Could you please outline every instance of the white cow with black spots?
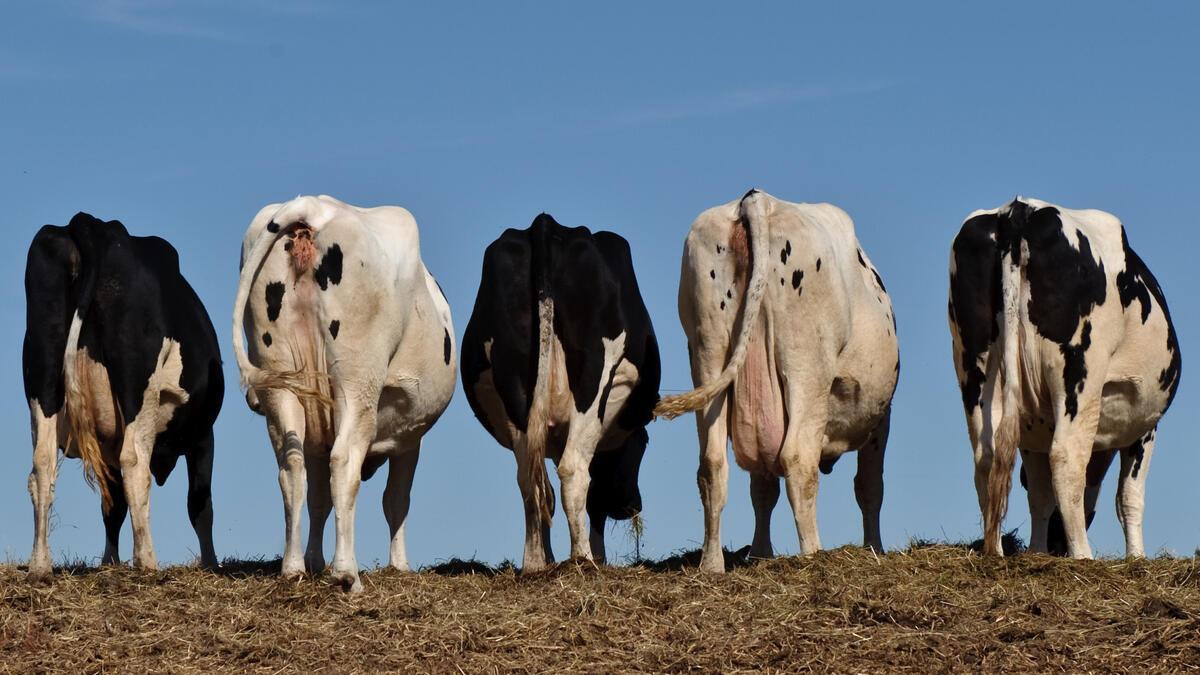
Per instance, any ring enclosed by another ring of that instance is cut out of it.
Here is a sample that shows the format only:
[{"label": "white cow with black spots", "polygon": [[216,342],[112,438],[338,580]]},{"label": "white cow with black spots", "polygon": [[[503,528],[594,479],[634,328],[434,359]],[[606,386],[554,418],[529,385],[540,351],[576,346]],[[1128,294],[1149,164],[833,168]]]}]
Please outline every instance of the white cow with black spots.
[{"label": "white cow with black spots", "polygon": [[827,473],[842,453],[859,450],[855,492],[863,515],[864,544],[881,550],[879,516],[883,493],[883,458],[888,435],[890,407],[900,368],[892,305],[880,278],[859,245],[850,217],[834,205],[789,203],[753,189],[740,199],[705,211],[694,221],[685,243],[679,295],[680,320],[687,333],[695,391],[662,400],[655,413],[670,417],[696,409],[700,443],[699,487],[706,519],[701,569],[724,571],[719,518],[727,500],[727,446],[731,439],[737,463],[750,472],[756,523],[751,556],[771,557],[770,515],[779,497],[779,477],[784,477],[803,554],[821,549],[815,511],[819,469]]},{"label": "white cow with black spots", "polygon": [[[404,536],[410,491],[422,438],[449,404],[456,382],[454,335],[448,303],[420,258],[418,228],[410,212],[398,207],[357,208],[327,196],[306,196],[263,208],[248,227],[243,244],[242,268],[233,317],[234,348],[250,406],[264,414],[278,462],[287,529],[282,574],[317,573],[323,569],[322,531],[332,503],[336,520],[336,549],[331,573],[349,590],[361,591],[354,546],[355,502],[361,480],[368,478],[386,461],[390,468],[382,505],[391,531],[390,566],[408,570]],[[301,553],[300,510],[307,494],[310,522],[307,551]],[[248,352],[238,331],[244,326]]]},{"label": "white cow with black spots", "polygon": [[1000,208],[972,213],[952,244],[949,314],[955,361],[975,462],[975,482],[984,519],[984,551],[1001,555],[1001,532],[1017,450],[1021,448],[1031,514],[1030,550],[1044,552],[1056,507],[1060,511],[1067,552],[1076,559],[1092,557],[1085,529],[1095,506],[1101,480],[1115,450],[1120,450],[1121,468],[1116,507],[1124,529],[1128,556],[1143,556],[1142,524],[1145,482],[1159,420],[1170,405],[1179,384],[1182,358],[1163,292],[1145,264],[1130,247],[1120,220],[1104,211],[1065,209],[1039,200],[1019,198]]}]

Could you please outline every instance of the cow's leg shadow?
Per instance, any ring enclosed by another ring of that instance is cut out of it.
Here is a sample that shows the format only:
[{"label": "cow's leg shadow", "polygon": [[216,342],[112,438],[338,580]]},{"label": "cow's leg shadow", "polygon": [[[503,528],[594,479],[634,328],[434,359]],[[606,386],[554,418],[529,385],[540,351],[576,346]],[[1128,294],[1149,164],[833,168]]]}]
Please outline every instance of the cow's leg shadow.
[{"label": "cow's leg shadow", "polygon": [[1156,433],[1156,428],[1138,442],[1128,448],[1121,450],[1120,475],[1116,498],[1117,513],[1125,535],[1127,557],[1145,557],[1142,531],[1142,523],[1144,507],[1145,483],[1152,454],[1154,449]]},{"label": "cow's leg shadow", "polygon": [[384,513],[389,527],[390,539],[389,565],[393,568],[402,571],[410,571],[406,548],[405,535],[405,525],[411,502],[411,490],[419,457],[420,441],[402,448],[388,459],[388,477],[382,500]]},{"label": "cow's leg shadow", "polygon": [[201,566],[208,569],[218,568],[218,563],[213,541],[213,513],[211,483],[214,448],[213,434],[211,428],[185,456],[189,484],[188,488],[187,503],[189,518],[198,538]]}]

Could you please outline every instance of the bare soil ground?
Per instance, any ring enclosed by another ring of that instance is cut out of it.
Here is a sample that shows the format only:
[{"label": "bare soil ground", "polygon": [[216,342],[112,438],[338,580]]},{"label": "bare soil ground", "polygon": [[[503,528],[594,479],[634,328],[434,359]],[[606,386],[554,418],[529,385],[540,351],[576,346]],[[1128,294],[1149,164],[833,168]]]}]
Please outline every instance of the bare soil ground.
[{"label": "bare soil ground", "polygon": [[292,581],[277,578],[278,562],[229,562],[217,573],[182,566],[151,574],[124,568],[62,570],[52,586],[31,587],[19,567],[0,567],[0,669],[7,671],[299,672],[686,671],[1005,671],[1126,672],[1200,670],[1200,558],[1075,562],[1034,555],[991,560],[958,546],[922,546],[881,556],[854,548],[744,565],[721,577],[696,572],[694,554],[632,567],[602,568],[570,562],[543,573],[526,575],[459,560],[412,575],[379,570],[364,575],[365,593],[351,597],[321,578]]}]

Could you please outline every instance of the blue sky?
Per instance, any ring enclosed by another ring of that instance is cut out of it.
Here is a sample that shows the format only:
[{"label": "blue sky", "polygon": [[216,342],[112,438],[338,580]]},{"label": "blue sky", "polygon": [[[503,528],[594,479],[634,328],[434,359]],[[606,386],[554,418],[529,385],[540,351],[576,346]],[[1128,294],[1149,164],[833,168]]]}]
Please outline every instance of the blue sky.
[{"label": "blue sky", "polygon": [[[1194,265],[1200,157],[1197,5],[1186,3],[1032,3],[742,4],[726,7],[701,3],[568,4],[495,3],[403,8],[397,3],[104,0],[0,4],[0,193],[10,245],[1,249],[0,420],[12,432],[0,486],[0,556],[24,561],[33,537],[26,483],[31,457],[19,354],[24,325],[23,268],[28,241],[42,223],[63,224],[80,209],[174,242],[185,274],[206,303],[221,336],[228,382],[238,381],[227,337],[242,233],[260,206],[304,193],[327,193],[358,205],[402,204],[421,226],[423,259],[446,291],[460,336],[474,301],[483,249],[504,227],[524,227],[542,210],[566,224],[609,229],[626,236],[662,349],[664,392],[690,387],[685,345],[676,310],[679,258],[687,229],[697,213],[757,186],[787,200],[835,202],[855,219],[860,239],[886,281],[896,309],[903,366],[886,463],[883,542],[894,549],[913,537],[958,539],[978,537],[979,518],[945,315],[948,245],[967,213],[1023,195],[1115,213],[1165,289],[1180,334],[1185,364],[1182,388],[1161,427],[1148,483],[1146,550],[1190,554],[1200,542],[1194,499],[1200,429],[1190,361],[1200,350]],[[521,557],[523,524],[513,461],[476,423],[460,390],[424,444],[408,529],[410,558],[418,564],[471,555],[492,562]],[[283,544],[282,503],[264,425],[232,386],[216,428],[215,537],[219,556],[278,556]],[[641,478],[646,520],[643,554],[655,556],[699,545],[702,535],[695,424],[685,419],[654,423]],[[55,558],[98,558],[104,542],[97,501],[73,459],[61,467],[51,544]],[[186,478],[182,469],[152,495],[152,522],[160,560],[184,563],[197,549],[184,504]],[[826,547],[861,541],[861,522],[852,492],[853,457],[846,457],[821,484],[818,520]],[[358,555],[364,566],[387,560],[387,531],[380,507],[382,477],[359,493]],[[734,467],[722,538],[732,548],[748,544],[753,530],[747,475]],[[1099,554],[1122,554],[1125,546],[1112,507],[1115,474],[1109,476],[1090,537]],[[774,519],[776,549],[794,553],[798,545],[785,498]],[[1028,532],[1024,497],[1017,492],[1007,523]],[[633,549],[623,526],[610,532],[610,552],[620,556]],[[553,536],[559,557],[568,550],[561,512]]]}]

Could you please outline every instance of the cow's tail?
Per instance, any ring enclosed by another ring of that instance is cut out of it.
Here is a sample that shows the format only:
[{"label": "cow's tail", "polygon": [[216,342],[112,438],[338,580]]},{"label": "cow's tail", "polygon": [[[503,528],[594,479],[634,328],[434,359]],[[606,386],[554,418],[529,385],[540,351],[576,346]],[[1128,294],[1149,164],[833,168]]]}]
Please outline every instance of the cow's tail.
[{"label": "cow's tail", "polygon": [[75,240],[81,251],[83,273],[76,288],[75,311],[70,326],[64,356],[65,403],[70,433],[82,460],[85,480],[100,492],[103,512],[108,513],[112,503],[109,485],[111,474],[97,438],[92,384],[90,380],[90,370],[85,356],[79,349],[83,319],[87,316],[97,282],[98,273],[95,254],[89,233],[83,232]]},{"label": "cow's tail", "polygon": [[551,273],[551,254],[549,224],[540,215],[531,228],[531,280],[534,298],[537,305],[535,383],[526,426],[526,449],[529,465],[527,480],[530,486],[535,506],[549,522],[553,514],[553,499],[545,464],[550,418],[550,381],[551,377],[554,313]]},{"label": "cow's tail", "polygon": [[1021,386],[1020,339],[1020,299],[1024,265],[1022,250],[1022,230],[1027,214],[1025,205],[1017,202],[1010,211],[1010,232],[1000,232],[998,238],[1002,244],[1001,267],[1001,295],[1003,305],[999,332],[1001,360],[998,368],[1001,387],[1001,409],[998,420],[994,425],[992,461],[989,473],[987,502],[984,517],[984,551],[989,554],[1004,555],[999,546],[1001,525],[1007,509],[1012,477],[1019,441],[1021,412],[1020,408]]},{"label": "cow's tail", "polygon": [[739,206],[739,217],[748,229],[750,243],[751,273],[741,315],[741,326],[738,332],[733,352],[727,364],[716,380],[685,393],[662,398],[654,410],[654,415],[670,419],[701,408],[722,392],[732,383],[745,360],[766,287],[766,274],[769,262],[768,196],[753,188],[742,199]]},{"label": "cow's tail", "polygon": [[244,315],[252,283],[273,245],[290,229],[268,226],[260,234],[242,265],[233,313],[231,331],[235,356],[241,377],[241,385],[244,390],[285,389],[303,400],[314,400],[328,406],[332,403],[328,394],[321,390],[319,383],[312,383],[315,374],[318,379],[322,375],[304,367],[291,371],[278,371],[260,368],[252,364],[248,357],[243,338],[243,327]]}]

